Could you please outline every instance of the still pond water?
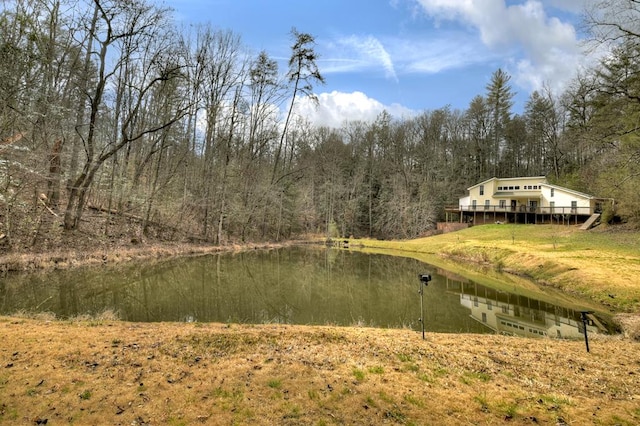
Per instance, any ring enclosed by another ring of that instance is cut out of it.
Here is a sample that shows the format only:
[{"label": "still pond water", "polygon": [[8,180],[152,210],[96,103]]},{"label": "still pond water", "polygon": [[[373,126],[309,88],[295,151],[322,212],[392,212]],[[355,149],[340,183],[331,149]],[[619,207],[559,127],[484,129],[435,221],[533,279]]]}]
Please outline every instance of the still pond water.
[{"label": "still pond water", "polygon": [[[183,321],[245,323],[273,323],[327,325],[358,325],[386,328],[410,328],[420,331],[421,303],[419,273],[427,273],[433,276],[422,297],[426,330],[438,332],[506,333],[519,335],[579,337],[583,327],[579,304],[559,304],[545,296],[542,300],[520,294],[516,289],[511,293],[492,289],[412,259],[325,248],[297,247],[293,248],[175,259],[159,263],[103,269],[87,269],[0,278],[0,315],[21,312],[51,312],[62,318],[113,311],[123,320],[136,322]],[[590,315],[587,322],[589,332],[604,332],[608,327],[605,319]]]}]

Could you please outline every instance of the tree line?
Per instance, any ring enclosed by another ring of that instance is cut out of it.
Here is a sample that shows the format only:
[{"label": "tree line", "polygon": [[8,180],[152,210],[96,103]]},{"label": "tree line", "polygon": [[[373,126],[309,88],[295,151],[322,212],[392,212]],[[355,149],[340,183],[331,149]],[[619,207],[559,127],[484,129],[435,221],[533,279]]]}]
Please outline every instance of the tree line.
[{"label": "tree line", "polygon": [[[619,17],[639,16],[637,3],[629,0],[610,5],[605,2],[584,17],[595,38],[612,46],[610,55],[597,66],[578,75],[564,93],[554,93],[548,88],[531,93],[521,115],[512,112],[514,94],[508,73],[499,68],[493,74],[484,94],[478,94],[464,111],[445,106],[400,120],[383,111],[374,122],[346,121],[340,128],[316,127],[295,114],[296,103],[304,97],[314,100],[314,90],[323,83],[313,36],[292,28],[290,58],[284,71],[267,52],[249,53],[236,33],[203,25],[187,29],[176,26],[170,10],[144,0],[4,0],[0,14],[0,239],[4,247],[45,246],[51,235],[79,232],[88,225],[108,238],[124,235],[144,235],[170,239],[187,238],[219,244],[265,240],[283,240],[307,233],[380,238],[410,238],[424,234],[443,218],[445,205],[455,205],[468,186],[491,177],[547,176],[550,181],[599,196],[616,198],[617,214],[629,222],[640,222],[640,142],[638,138],[640,111],[640,41],[637,20]],[[98,224],[87,216],[97,209],[103,213]]]}]

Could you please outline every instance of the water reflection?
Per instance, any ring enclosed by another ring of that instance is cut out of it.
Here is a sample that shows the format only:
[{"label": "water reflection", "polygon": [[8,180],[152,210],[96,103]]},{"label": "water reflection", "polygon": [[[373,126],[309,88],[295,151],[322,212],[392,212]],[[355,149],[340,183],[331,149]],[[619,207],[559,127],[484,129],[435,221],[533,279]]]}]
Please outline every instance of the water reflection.
[{"label": "water reflection", "polygon": [[214,255],[194,258],[183,258],[151,265],[58,272],[45,274],[8,277],[0,282],[0,313],[9,314],[19,311],[49,311],[63,318],[81,315],[95,315],[107,310],[115,311],[122,320],[144,322],[163,321],[361,325],[379,327],[420,329],[419,301],[417,272],[429,272],[434,276],[425,295],[425,324],[427,331],[487,333],[507,330],[513,332],[521,329],[506,324],[527,324],[525,328],[550,334],[553,330],[542,323],[550,309],[563,326],[559,329],[563,336],[571,335],[568,328],[575,316],[565,314],[574,308],[558,305],[541,307],[518,293],[502,294],[462,279],[458,280],[451,273],[436,270],[414,259],[358,253],[342,249],[298,248]]},{"label": "water reflection", "polygon": [[[563,306],[523,295],[501,291],[466,280],[447,271],[439,270],[440,274],[445,277],[446,286],[449,291],[459,294],[461,305],[469,309],[473,318],[498,333],[530,337],[546,336],[564,338],[580,338],[584,336],[584,329],[586,325],[588,334],[597,333],[609,334],[614,331],[610,323],[599,317],[595,313],[576,306]],[[586,321],[582,318],[585,311]]]}]

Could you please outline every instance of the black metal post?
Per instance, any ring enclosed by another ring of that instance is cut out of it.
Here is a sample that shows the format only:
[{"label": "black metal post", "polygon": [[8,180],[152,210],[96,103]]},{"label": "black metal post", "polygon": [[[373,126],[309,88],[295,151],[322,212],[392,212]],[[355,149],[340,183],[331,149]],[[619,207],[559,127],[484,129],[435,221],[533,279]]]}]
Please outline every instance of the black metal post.
[{"label": "black metal post", "polygon": [[587,314],[590,312],[586,311],[582,311],[581,314],[582,321],[583,325],[585,342],[587,352],[590,352],[588,338],[588,334],[587,327],[588,321]]},{"label": "black metal post", "polygon": [[422,334],[422,338],[424,341],[425,337],[425,333],[424,316],[423,300],[423,296],[424,290],[423,292],[424,286],[422,280],[420,283],[420,291],[419,289],[420,297],[420,319]]},{"label": "black metal post", "polygon": [[431,275],[427,274],[419,274],[420,287],[419,291],[420,295],[420,318],[422,334],[422,339],[425,340],[425,332],[424,311],[424,300],[423,302],[424,294],[424,287],[427,286],[429,281],[431,281]]}]

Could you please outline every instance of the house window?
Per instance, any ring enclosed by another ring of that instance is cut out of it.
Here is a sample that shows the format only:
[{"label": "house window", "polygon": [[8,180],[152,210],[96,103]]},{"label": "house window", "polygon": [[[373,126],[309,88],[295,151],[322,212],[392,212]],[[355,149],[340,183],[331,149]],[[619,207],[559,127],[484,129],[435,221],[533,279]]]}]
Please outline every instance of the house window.
[{"label": "house window", "polygon": [[505,209],[506,207],[506,200],[499,200],[499,206],[501,209]]},{"label": "house window", "polygon": [[480,195],[484,195],[484,185],[480,185],[479,189],[479,193]]},{"label": "house window", "polygon": [[554,188],[551,188],[550,191],[550,197],[554,197]]},{"label": "house window", "polygon": [[515,190],[520,190],[520,186],[515,186],[515,188],[514,186]]},{"label": "house window", "polygon": [[537,184],[536,186],[535,184],[533,187],[534,190],[537,190],[538,188]]},{"label": "house window", "polygon": [[477,200],[472,200],[472,210],[476,210],[477,206]]},{"label": "house window", "polygon": [[571,212],[573,213],[577,213],[577,201],[571,201]]},{"label": "house window", "polygon": [[490,200],[485,200],[485,210],[489,210],[490,206]]},{"label": "house window", "polygon": [[552,201],[550,203],[550,213],[552,214],[554,213],[555,203],[556,202]]}]

